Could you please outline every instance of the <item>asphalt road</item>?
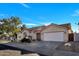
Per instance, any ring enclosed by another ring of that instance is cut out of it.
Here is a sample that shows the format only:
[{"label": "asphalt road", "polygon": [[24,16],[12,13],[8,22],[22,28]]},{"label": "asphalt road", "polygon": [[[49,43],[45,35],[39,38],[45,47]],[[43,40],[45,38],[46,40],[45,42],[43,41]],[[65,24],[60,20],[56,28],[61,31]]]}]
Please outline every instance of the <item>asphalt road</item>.
[{"label": "asphalt road", "polygon": [[40,42],[26,43],[10,43],[2,44],[9,47],[17,48],[23,50],[32,52],[37,53],[41,55],[50,56],[79,56],[79,53],[67,51],[60,50],[56,49],[58,50],[55,49],[60,45],[64,43],[62,42],[52,42],[40,41]]}]

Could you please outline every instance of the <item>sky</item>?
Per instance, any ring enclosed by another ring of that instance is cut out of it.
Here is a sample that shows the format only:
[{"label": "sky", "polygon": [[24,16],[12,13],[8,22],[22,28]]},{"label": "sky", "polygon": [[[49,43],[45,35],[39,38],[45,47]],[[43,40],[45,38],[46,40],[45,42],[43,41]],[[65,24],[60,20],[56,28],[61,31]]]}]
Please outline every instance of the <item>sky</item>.
[{"label": "sky", "polygon": [[78,25],[77,24],[79,21],[79,4],[77,3],[0,3],[0,18],[8,18],[6,17],[16,16],[20,18],[23,24],[26,24],[27,27],[31,27],[43,25],[47,25],[51,23],[60,24],[71,23],[72,28],[74,32],[78,30]]}]

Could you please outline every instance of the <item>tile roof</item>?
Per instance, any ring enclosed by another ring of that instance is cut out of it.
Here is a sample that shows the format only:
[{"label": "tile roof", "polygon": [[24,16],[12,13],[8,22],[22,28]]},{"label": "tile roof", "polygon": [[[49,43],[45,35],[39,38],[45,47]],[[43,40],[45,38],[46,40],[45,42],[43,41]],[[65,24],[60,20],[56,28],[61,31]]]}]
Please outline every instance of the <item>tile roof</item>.
[{"label": "tile roof", "polygon": [[24,29],[27,30],[37,32],[38,31],[39,32],[49,27],[50,26],[54,25],[57,26],[63,27],[68,29],[69,31],[69,28],[72,32],[71,25],[70,23],[62,24],[57,24],[51,23],[50,25],[46,26],[45,25],[33,27],[32,28],[28,28]]},{"label": "tile roof", "polygon": [[42,28],[43,29],[49,26],[54,25],[65,27],[71,29],[71,24],[70,23],[62,24],[58,25],[58,24],[51,23],[50,25],[46,26],[42,25],[44,26],[40,26],[29,28],[33,30],[35,29]]}]

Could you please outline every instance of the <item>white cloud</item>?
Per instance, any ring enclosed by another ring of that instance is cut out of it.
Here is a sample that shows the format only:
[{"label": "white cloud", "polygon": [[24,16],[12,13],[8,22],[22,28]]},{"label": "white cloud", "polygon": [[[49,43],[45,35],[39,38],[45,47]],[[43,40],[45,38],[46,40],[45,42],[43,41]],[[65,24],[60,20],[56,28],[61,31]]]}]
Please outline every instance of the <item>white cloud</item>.
[{"label": "white cloud", "polygon": [[75,10],[73,15],[71,16],[79,16],[79,10]]},{"label": "white cloud", "polygon": [[45,23],[47,24],[43,24],[46,26],[50,25],[50,23]]},{"label": "white cloud", "polygon": [[26,8],[30,8],[27,4],[21,3],[20,4]]},{"label": "white cloud", "polygon": [[24,24],[20,24],[16,27],[22,27],[23,25]]},{"label": "white cloud", "polygon": [[51,22],[48,22],[44,23],[40,23],[43,25],[47,26],[51,24]]},{"label": "white cloud", "polygon": [[17,26],[18,27],[23,27],[21,26],[26,25],[26,27],[32,27],[37,26],[37,24],[31,23],[23,23]]}]

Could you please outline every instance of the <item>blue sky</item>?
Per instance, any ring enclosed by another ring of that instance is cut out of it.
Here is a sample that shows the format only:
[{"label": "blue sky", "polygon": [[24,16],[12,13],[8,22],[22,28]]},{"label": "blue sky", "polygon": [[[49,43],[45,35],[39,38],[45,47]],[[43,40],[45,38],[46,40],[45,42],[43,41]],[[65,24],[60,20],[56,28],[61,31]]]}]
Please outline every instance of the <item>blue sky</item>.
[{"label": "blue sky", "polygon": [[65,3],[50,3],[52,4],[48,3],[50,4],[36,3],[38,4],[34,3],[36,4],[32,3],[24,3],[26,4],[22,3],[13,3],[15,4],[9,3],[11,4],[5,3],[1,3],[0,6],[0,18],[8,17],[12,16],[16,16],[20,17],[20,18],[22,22],[22,23],[27,25],[27,27],[37,26],[45,24],[46,25],[51,23],[62,24],[67,23],[71,23],[73,31],[77,31],[78,28],[76,24],[74,23],[77,23],[79,20],[79,4],[75,3],[76,4],[71,3],[73,4]]}]

